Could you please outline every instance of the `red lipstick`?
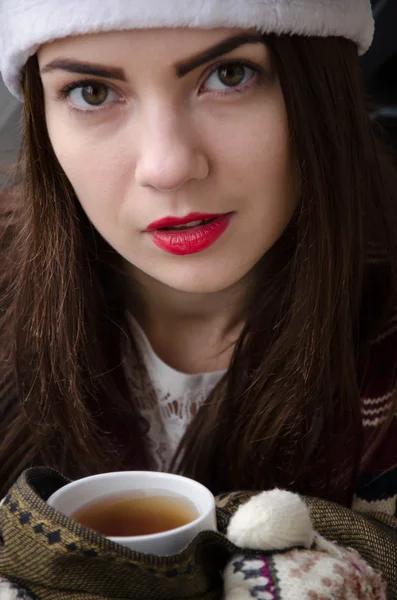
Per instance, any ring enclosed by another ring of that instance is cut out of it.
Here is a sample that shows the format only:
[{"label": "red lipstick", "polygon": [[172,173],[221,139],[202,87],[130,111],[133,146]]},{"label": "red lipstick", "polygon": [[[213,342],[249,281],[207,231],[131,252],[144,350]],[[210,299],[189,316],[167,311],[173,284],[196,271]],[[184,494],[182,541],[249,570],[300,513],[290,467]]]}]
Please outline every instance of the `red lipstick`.
[{"label": "red lipstick", "polygon": [[164,251],[176,255],[186,255],[204,251],[215,243],[227,229],[229,225],[232,213],[217,214],[191,213],[182,218],[172,217],[167,217],[151,223],[146,230],[151,236],[155,245]]}]

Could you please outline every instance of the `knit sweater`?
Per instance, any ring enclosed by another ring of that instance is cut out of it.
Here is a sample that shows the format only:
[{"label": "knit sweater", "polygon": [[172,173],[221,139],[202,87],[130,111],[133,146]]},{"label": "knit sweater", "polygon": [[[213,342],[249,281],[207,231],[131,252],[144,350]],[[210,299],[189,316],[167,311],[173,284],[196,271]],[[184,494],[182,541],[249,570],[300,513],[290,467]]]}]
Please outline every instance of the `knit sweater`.
[{"label": "knit sweater", "polygon": [[[362,413],[365,441],[365,450],[369,447],[372,441],[377,437],[389,416],[396,393],[397,357],[397,308],[387,321],[374,340],[368,364],[362,386]],[[388,429],[387,434],[367,465],[361,469],[355,496],[353,500],[353,508],[362,512],[381,512],[393,516],[397,516],[397,414],[395,414]]]}]

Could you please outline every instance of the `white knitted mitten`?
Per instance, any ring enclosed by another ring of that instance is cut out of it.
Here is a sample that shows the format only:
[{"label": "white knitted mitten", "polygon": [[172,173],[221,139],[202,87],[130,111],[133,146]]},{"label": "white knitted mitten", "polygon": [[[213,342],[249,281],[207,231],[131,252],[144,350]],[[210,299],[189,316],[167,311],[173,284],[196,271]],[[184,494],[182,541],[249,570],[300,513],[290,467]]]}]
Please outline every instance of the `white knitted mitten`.
[{"label": "white knitted mitten", "polygon": [[245,504],[240,507],[230,521],[226,537],[240,547],[252,550],[275,551],[265,556],[250,557],[242,555],[234,557],[228,565],[224,573],[225,600],[344,600],[386,600],[386,591],[380,576],[354,550],[342,548],[326,540],[314,531],[307,506],[299,496],[282,490],[272,490],[253,497]]}]

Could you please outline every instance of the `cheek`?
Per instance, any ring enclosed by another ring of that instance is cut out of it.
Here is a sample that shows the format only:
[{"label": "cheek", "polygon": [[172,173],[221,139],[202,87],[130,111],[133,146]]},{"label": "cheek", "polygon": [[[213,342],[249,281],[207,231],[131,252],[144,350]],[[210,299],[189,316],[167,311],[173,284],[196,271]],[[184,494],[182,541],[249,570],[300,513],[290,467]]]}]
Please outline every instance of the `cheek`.
[{"label": "cheek", "polygon": [[[269,125],[261,140],[253,150],[250,170],[252,180],[255,180],[255,185],[263,194],[269,209],[276,213],[290,213],[296,206],[297,200],[296,181],[296,165],[291,146],[289,132],[286,119],[282,118],[278,121],[274,120]],[[264,210],[268,210],[265,205]]]},{"label": "cheek", "polygon": [[85,134],[74,135],[69,127],[66,132],[59,128],[53,127],[49,130],[53,148],[58,160],[75,191],[83,208],[94,222],[102,218],[115,218],[121,208],[122,202],[132,171],[125,154],[115,140],[107,139],[103,141]]},{"label": "cheek", "polygon": [[259,110],[257,115],[234,128],[233,139],[229,138],[228,143],[213,142],[219,144],[217,155],[221,157],[222,176],[225,181],[229,178],[230,184],[236,191],[239,197],[245,199],[246,209],[257,214],[261,213],[268,218],[282,221],[290,217],[297,204],[297,171],[291,145],[287,118],[283,102],[276,102],[265,110]]},{"label": "cheek", "polygon": [[256,217],[254,226],[263,237],[266,250],[275,243],[290,221],[295,211],[298,201],[297,182],[295,161],[292,153],[287,126],[282,121],[278,123],[273,122],[266,135],[261,146],[256,148],[256,161],[253,156],[250,168],[250,178],[252,182],[252,192],[249,196],[249,208],[251,215]]}]

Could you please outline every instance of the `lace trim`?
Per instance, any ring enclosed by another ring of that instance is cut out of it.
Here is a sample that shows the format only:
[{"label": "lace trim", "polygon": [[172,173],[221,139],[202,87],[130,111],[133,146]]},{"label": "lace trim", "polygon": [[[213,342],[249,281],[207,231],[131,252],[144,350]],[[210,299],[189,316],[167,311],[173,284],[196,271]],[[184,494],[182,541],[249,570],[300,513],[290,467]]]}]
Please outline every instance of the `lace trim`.
[{"label": "lace trim", "polygon": [[148,425],[148,429],[145,433],[149,449],[153,459],[154,469],[161,471],[167,471],[183,436],[188,426],[201,406],[227,370],[198,374],[186,374],[175,370],[161,360],[154,352],[145,334],[133,317],[129,315],[130,324],[143,361],[148,373],[149,380],[146,384],[138,382],[130,359],[131,353],[127,349],[125,362],[127,378],[140,412]]}]

